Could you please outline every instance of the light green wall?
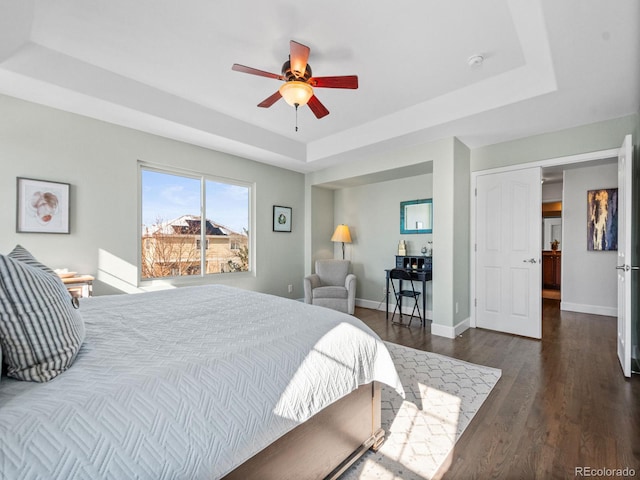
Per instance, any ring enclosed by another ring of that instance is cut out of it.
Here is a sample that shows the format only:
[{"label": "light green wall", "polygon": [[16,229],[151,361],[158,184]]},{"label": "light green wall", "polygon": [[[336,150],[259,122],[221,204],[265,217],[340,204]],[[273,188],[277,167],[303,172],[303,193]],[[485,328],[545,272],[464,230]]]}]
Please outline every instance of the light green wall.
[{"label": "light green wall", "polygon": [[435,160],[433,172],[434,180],[434,221],[433,284],[433,331],[438,334],[444,334],[437,326],[452,328],[470,316],[469,305],[469,247],[470,201],[469,192],[470,188],[469,149],[457,139],[451,139],[449,151]]},{"label": "light green wall", "polygon": [[[138,237],[138,160],[169,167],[176,167],[256,184],[254,190],[256,249],[255,275],[242,273],[211,277],[209,281],[231,284],[239,287],[293,297],[301,296],[304,267],[303,254],[305,216],[304,201],[304,176],[298,173],[99,121],[5,96],[0,97],[0,202],[5,208],[0,209],[0,252],[7,253],[19,242],[44,263],[56,268],[65,267],[75,271],[97,275],[101,279],[93,290],[98,294],[134,290],[137,279]],[[16,233],[16,180],[18,176],[71,183],[71,235]],[[272,232],[272,208],[273,204],[293,207],[292,233]],[[294,284],[294,292],[290,295],[286,287]]]},{"label": "light green wall", "polygon": [[[354,243],[346,249],[361,266],[363,299],[376,300],[382,293],[380,265],[367,262],[385,258],[392,262],[399,235],[395,235],[399,220],[384,218],[371,205],[378,197],[375,184],[332,191],[323,187],[330,183],[416,167],[421,171],[418,175],[391,181],[395,190],[404,193],[414,178],[431,176],[434,202],[434,299],[435,323],[453,327],[469,316],[469,170],[473,171],[619,147],[625,134],[633,131],[636,157],[639,151],[640,114],[470,150],[457,140],[450,138],[382,153],[306,175],[140,132],[0,95],[0,202],[9,208],[0,209],[0,252],[6,252],[20,242],[46,264],[99,275],[108,280],[118,278],[123,286],[135,283],[137,276],[137,209],[138,199],[137,160],[255,183],[255,230],[257,237],[256,276],[243,274],[213,279],[244,288],[298,298],[302,296],[302,277],[310,272],[315,259],[340,255],[339,247],[329,241],[336,223],[354,223]],[[18,176],[72,183],[71,235],[15,234],[15,183]],[[293,233],[272,233],[272,208],[273,204],[293,207]],[[370,199],[366,206],[351,209],[345,206],[350,195]],[[370,227],[387,233],[370,242],[366,240]],[[115,291],[108,284],[98,282],[96,293],[109,293]],[[394,208],[397,198],[386,201],[380,196],[385,208]],[[288,284],[294,285],[294,293],[287,293]]]},{"label": "light green wall", "polygon": [[588,311],[605,315],[613,315],[617,310],[617,273],[615,269],[617,262],[617,251],[592,252],[587,250],[587,191],[605,188],[616,188],[618,184],[618,175],[617,164],[609,164],[566,170],[564,177],[564,185],[562,215],[563,236],[562,243],[562,309],[574,311]]},{"label": "light green wall", "polygon": [[382,172],[391,172],[412,166],[424,165],[424,173],[431,173],[431,168],[428,164],[437,158],[450,155],[452,140],[449,138],[425,144],[398,149],[373,155],[354,161],[341,164],[307,174],[307,185],[321,185],[351,179],[355,179]]},{"label": "light green wall", "polygon": [[620,147],[626,134],[634,132],[638,127],[638,114],[534,136],[474,149],[471,152],[471,171],[476,171],[525,163],[530,162],[604,150]]},{"label": "light green wall", "polygon": [[[634,144],[637,152],[640,127],[638,114],[621,118],[525,138],[470,150],[457,139],[446,139],[373,155],[358,161],[333,167],[306,175],[307,189],[314,185],[333,184],[363,176],[405,169],[409,166],[424,163],[432,165],[434,210],[434,271],[433,292],[434,332],[440,326],[447,328],[458,326],[470,316],[470,281],[469,276],[470,254],[470,172],[616,148],[620,146],[625,134],[636,131]],[[377,298],[378,280],[370,280],[369,275],[377,279],[379,267],[375,264],[368,266],[374,260],[357,257],[357,261],[362,263],[362,273],[367,279],[361,279],[363,299]],[[375,208],[364,208],[358,212],[358,224],[380,221]],[[338,189],[335,194],[337,199],[334,225],[339,222],[338,217],[342,202],[351,193]],[[376,252],[367,252],[367,256],[385,257],[389,255],[387,246],[378,245]],[[321,228],[328,229],[319,236],[330,236],[333,226],[314,226],[311,218],[310,232]],[[396,225],[385,220],[386,224],[379,227],[394,232]],[[410,180],[404,179],[395,184],[399,190],[403,190]],[[310,263],[313,249],[309,247],[304,263]],[[357,255],[358,245],[353,245],[353,255]],[[361,234],[357,242],[366,242]]]},{"label": "light green wall", "polygon": [[[336,226],[334,223],[334,192],[329,189],[318,187],[311,187],[311,201],[309,202],[311,213],[312,224],[313,228],[310,230],[312,235],[312,261],[306,274],[315,273],[315,261],[321,259],[339,258],[334,256],[334,245],[330,238]],[[327,236],[326,232],[330,232]]]},{"label": "light green wall", "polygon": [[[357,298],[369,302],[367,305],[374,308],[382,302],[385,283],[385,269],[394,268],[399,240],[405,240],[409,255],[421,255],[420,249],[432,238],[432,234],[400,234],[400,201],[432,198],[432,174],[426,174],[408,178],[374,183],[335,190],[335,205],[334,216],[336,224],[344,223],[350,227],[353,243],[346,246],[346,258],[351,260],[353,273],[357,275]],[[341,246],[337,244],[334,254],[335,258],[341,258]],[[428,310],[431,310],[431,295],[428,294]],[[429,294],[432,287],[428,284]]]},{"label": "light green wall", "polygon": [[456,325],[469,318],[470,314],[470,203],[470,149],[456,138],[454,145],[454,188],[455,192],[454,205],[454,256],[453,260],[454,282],[454,293],[452,309],[454,317],[452,325]]},{"label": "light green wall", "polygon": [[[306,175],[307,188],[329,184],[335,185],[342,181],[351,184],[358,179],[373,178],[379,172],[412,172],[407,176],[389,181],[397,193],[392,195],[390,188],[379,188],[384,182],[369,183],[359,187],[344,187],[336,190],[334,224],[343,222],[345,211],[351,212],[349,220],[357,223],[357,240],[351,250],[354,271],[359,277],[360,290],[356,297],[367,302],[375,302],[382,293],[381,281],[384,269],[394,267],[394,258],[399,238],[399,205],[400,201],[422,197],[421,192],[428,192],[426,184],[431,183],[433,203],[433,295],[429,292],[433,321],[432,331],[438,335],[455,336],[454,327],[469,317],[469,181],[469,149],[453,137],[428,143],[377,154],[358,161],[332,167]],[[327,226],[316,226],[312,217],[308,242],[317,235],[316,231]],[[413,193],[413,181],[425,174],[424,187],[420,184],[417,192]],[[313,253],[311,247],[305,259],[310,265]],[[319,233],[330,238],[332,229]],[[425,171],[418,175],[412,166]],[[382,237],[374,229],[386,232]],[[422,245],[414,247],[417,254]],[[458,313],[454,310],[457,301]]]},{"label": "light green wall", "polygon": [[[632,115],[535,136],[475,149],[471,153],[471,171],[477,171],[487,169],[585,153],[620,148],[626,134],[633,134],[634,153],[636,168],[636,200],[634,200],[635,238],[636,259],[640,258],[640,204],[637,200],[640,190],[640,167],[636,167],[640,162],[640,112]],[[634,349],[631,354],[636,358],[640,357],[640,312],[635,301],[634,304],[632,333]],[[640,298],[640,287],[639,274],[635,273],[632,277],[632,288]],[[634,367],[640,369],[640,359]]]}]

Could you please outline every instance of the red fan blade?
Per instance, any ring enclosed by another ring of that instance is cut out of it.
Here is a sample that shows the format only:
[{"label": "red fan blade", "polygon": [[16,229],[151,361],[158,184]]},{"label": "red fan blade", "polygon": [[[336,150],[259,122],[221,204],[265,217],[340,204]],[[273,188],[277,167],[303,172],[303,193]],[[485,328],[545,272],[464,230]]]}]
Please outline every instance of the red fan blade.
[{"label": "red fan blade", "polygon": [[255,75],[270,78],[281,80],[284,80],[284,77],[281,75],[268,72],[264,71],[238,64],[234,64],[232,67],[232,70]]},{"label": "red fan blade", "polygon": [[307,104],[317,118],[319,119],[329,114],[329,112],[326,108],[318,99],[314,94],[310,99]]},{"label": "red fan blade", "polygon": [[261,102],[258,106],[259,107],[267,108],[271,106],[282,97],[279,91],[276,91],[275,93],[266,99]]},{"label": "red fan blade", "polygon": [[334,88],[351,89],[358,89],[358,77],[355,75],[351,75],[349,76],[341,76],[319,77],[313,77],[309,79],[308,83],[314,87]]},{"label": "red fan blade", "polygon": [[303,77],[306,69],[307,64],[310,51],[309,47],[306,46],[292,40],[290,42],[290,64],[291,70],[296,76]]}]

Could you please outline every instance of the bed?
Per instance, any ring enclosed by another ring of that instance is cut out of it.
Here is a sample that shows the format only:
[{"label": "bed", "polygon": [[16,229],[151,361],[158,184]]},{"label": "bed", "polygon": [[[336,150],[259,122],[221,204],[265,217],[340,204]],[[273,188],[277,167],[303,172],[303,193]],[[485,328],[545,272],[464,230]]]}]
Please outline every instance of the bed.
[{"label": "bed", "polygon": [[95,297],[81,300],[80,310],[86,334],[71,368],[46,383],[20,381],[4,376],[0,383],[0,465],[4,478],[113,478],[170,479],[253,478],[321,478],[339,475],[366,448],[379,446],[384,435],[380,428],[380,381],[402,393],[402,387],[387,349],[377,335],[355,317],[284,298],[218,285],[207,285],[136,294]]}]

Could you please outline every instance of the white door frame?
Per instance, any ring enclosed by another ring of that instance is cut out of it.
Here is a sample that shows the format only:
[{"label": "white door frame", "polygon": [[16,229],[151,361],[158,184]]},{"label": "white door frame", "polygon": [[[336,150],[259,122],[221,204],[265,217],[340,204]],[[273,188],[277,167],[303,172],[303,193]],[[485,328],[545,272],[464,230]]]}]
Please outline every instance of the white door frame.
[{"label": "white door frame", "polygon": [[475,249],[476,241],[476,194],[477,176],[512,171],[534,167],[548,167],[593,161],[611,158],[618,158],[619,147],[616,148],[610,149],[543,160],[471,172],[471,192],[470,196],[471,200],[470,245],[470,278],[471,282],[470,289],[470,304],[471,308],[470,323],[470,327],[476,328],[476,311],[475,307],[476,291],[476,253]]}]

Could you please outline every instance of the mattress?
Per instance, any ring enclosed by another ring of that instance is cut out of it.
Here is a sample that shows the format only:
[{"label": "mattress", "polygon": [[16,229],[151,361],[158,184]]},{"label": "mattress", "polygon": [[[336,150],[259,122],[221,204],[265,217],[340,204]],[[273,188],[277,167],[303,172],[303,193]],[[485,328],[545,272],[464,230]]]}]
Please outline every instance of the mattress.
[{"label": "mattress", "polygon": [[116,295],[82,299],[80,310],[86,325],[86,338],[72,368],[44,385],[5,378],[0,383],[0,467],[4,479],[65,478],[218,479],[317,412],[362,385],[378,380],[402,393],[402,387],[387,349],[377,335],[355,317],[280,297],[216,285],[165,290],[134,295]]}]

